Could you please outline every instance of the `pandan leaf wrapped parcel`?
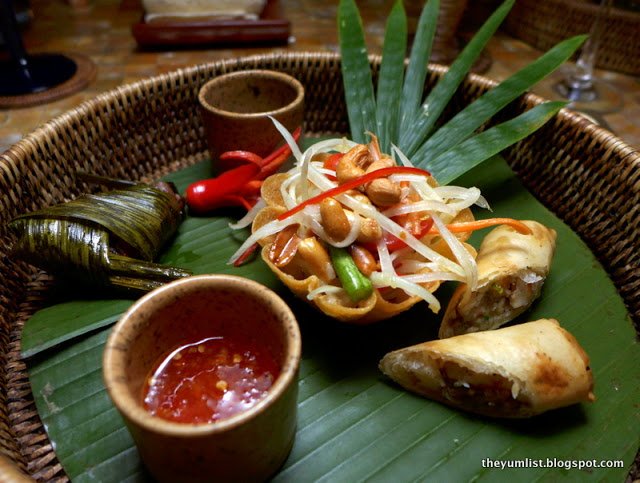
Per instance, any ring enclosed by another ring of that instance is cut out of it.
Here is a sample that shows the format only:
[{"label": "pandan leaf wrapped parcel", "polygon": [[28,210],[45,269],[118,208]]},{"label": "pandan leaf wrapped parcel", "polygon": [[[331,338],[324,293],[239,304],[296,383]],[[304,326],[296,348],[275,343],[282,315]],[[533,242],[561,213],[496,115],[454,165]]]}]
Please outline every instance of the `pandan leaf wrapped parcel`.
[{"label": "pandan leaf wrapped parcel", "polygon": [[17,217],[9,225],[17,239],[12,249],[13,255],[56,275],[91,285],[138,291],[148,291],[176,278],[188,276],[189,272],[183,269],[152,263],[163,246],[175,233],[184,216],[184,202],[169,183],[157,183],[155,186],[88,175],[83,176],[88,180],[111,187],[108,191],[80,196],[76,199]]}]

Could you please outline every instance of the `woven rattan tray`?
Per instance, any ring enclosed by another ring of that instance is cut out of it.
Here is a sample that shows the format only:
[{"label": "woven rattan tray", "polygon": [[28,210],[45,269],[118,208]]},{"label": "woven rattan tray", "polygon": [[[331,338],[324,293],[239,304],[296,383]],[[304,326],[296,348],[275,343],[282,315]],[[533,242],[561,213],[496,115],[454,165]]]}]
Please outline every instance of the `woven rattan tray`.
[{"label": "woven rattan tray", "polygon": [[[599,2],[590,2],[586,0],[519,0],[507,18],[504,28],[507,32],[541,50],[547,50],[560,41],[571,36],[588,33],[596,17]],[[640,75],[640,12],[613,8],[604,20],[603,37],[599,47],[596,63],[598,67],[633,75]]]},{"label": "woven rattan tray", "polygon": [[[339,57],[335,54],[297,53],[257,56],[202,65],[153,78],[119,88],[87,102],[44,125],[0,156],[0,422],[0,477],[1,481],[20,481],[18,468],[39,481],[66,480],[37,413],[24,364],[20,358],[21,330],[25,322],[47,295],[42,275],[26,264],[11,259],[8,254],[11,243],[4,224],[16,215],[77,196],[85,187],[72,184],[73,172],[80,169],[110,176],[134,179],[150,179],[194,163],[206,156],[205,140],[196,107],[199,87],[207,80],[224,72],[250,68],[266,68],[284,71],[297,77],[306,87],[305,131],[318,134],[347,132],[348,126],[342,91]],[[602,263],[622,296],[637,327],[640,321],[640,232],[638,224],[638,208],[640,204],[640,154],[611,134],[570,111],[562,111],[555,119],[534,135],[505,152],[504,156],[532,192],[583,238]],[[494,85],[489,79],[473,75],[466,79],[451,108],[466,104]],[[508,107],[506,115],[518,113],[541,101],[537,96],[529,95]],[[445,69],[434,65],[427,81],[429,89]]]}]

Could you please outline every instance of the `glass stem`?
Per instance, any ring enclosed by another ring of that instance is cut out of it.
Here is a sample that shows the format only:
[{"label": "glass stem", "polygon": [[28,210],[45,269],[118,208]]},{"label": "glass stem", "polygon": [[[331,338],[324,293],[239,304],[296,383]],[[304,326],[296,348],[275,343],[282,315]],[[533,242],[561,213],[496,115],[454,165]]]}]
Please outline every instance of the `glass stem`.
[{"label": "glass stem", "polygon": [[27,54],[20,35],[12,0],[0,0],[0,30],[7,46],[12,59],[15,63],[24,82],[31,86],[33,82],[29,65]]},{"label": "glass stem", "polygon": [[612,5],[612,0],[602,0],[596,14],[596,17],[589,33],[589,36],[584,45],[576,62],[575,68],[571,74],[568,82],[571,89],[588,90],[592,88],[593,82],[593,72],[595,65],[597,53],[601,40],[604,27],[604,20],[609,14],[610,9]]}]

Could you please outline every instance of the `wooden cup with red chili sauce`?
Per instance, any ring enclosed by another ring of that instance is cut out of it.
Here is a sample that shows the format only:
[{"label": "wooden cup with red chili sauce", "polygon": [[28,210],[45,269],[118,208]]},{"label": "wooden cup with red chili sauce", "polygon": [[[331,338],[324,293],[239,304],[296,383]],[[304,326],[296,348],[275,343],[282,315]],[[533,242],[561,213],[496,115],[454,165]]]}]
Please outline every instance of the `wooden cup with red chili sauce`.
[{"label": "wooden cup with red chili sauce", "polygon": [[282,465],[292,446],[296,428],[297,376],[301,350],[300,334],[294,315],[286,304],[271,290],[251,280],[228,275],[204,275],[182,279],[150,292],[133,305],[115,326],[105,348],[103,363],[104,380],[110,397],[122,415],[136,444],[142,460],[154,477],[161,481],[260,481],[269,477]]}]

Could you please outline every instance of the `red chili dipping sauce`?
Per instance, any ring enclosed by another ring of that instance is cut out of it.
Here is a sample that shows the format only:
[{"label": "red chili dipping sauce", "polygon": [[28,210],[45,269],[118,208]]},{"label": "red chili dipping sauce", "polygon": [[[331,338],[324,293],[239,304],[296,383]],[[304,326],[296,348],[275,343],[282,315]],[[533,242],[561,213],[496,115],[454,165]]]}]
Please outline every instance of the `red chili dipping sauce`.
[{"label": "red chili dipping sauce", "polygon": [[235,337],[211,337],[178,347],[158,363],[144,387],[144,406],[151,414],[170,421],[182,423],[210,423],[246,410],[263,398],[279,374],[280,370],[278,363],[268,350],[261,348],[256,342]]}]

